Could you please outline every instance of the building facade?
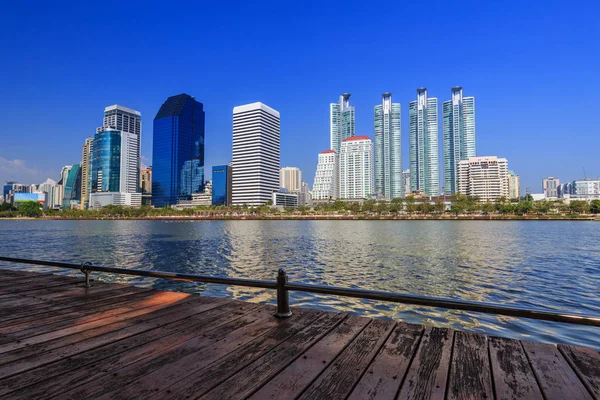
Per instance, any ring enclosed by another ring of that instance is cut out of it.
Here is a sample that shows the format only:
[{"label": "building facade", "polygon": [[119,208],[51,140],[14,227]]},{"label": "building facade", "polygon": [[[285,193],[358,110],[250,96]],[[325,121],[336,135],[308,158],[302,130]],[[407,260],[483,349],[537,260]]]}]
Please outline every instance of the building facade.
[{"label": "building facade", "polygon": [[219,166],[213,166],[212,171],[212,205],[222,205],[227,206],[231,205],[231,167],[228,165],[221,165]]},{"label": "building facade", "polygon": [[435,196],[439,195],[439,154],[438,137],[439,133],[438,124],[438,102],[436,98],[428,98],[427,93],[427,89],[420,87],[417,91],[417,100],[409,103],[409,125],[410,153],[411,192],[422,190],[426,195]]},{"label": "building facade", "polygon": [[156,207],[165,207],[173,205],[182,200],[190,200],[193,193],[202,193],[204,181],[204,151],[205,129],[205,114],[202,103],[198,102],[195,98],[187,94],[180,94],[168,98],[162,105],[154,119],[152,171],[152,204]]},{"label": "building facade", "polygon": [[355,135],[355,107],[350,105],[349,99],[351,95],[348,93],[344,93],[339,98],[338,103],[330,103],[330,149],[339,154],[341,142],[345,139]]},{"label": "building facade", "polygon": [[232,205],[239,205],[260,206],[271,200],[273,192],[279,191],[280,145],[280,115],[278,111],[260,102],[234,107],[233,114]]},{"label": "building facade", "polygon": [[571,183],[571,198],[581,200],[591,200],[600,199],[600,179],[594,179],[584,178],[586,179],[576,180]]},{"label": "building facade", "polygon": [[405,170],[404,169],[402,173],[403,179],[403,183],[405,192],[405,196],[407,196],[411,194],[410,168]]},{"label": "building facade", "polygon": [[82,158],[80,166],[81,170],[81,192],[80,197],[81,205],[83,209],[87,209],[89,203],[90,177],[90,173],[92,150],[93,143],[94,137],[87,137],[82,148]]},{"label": "building facade", "polygon": [[298,193],[290,193],[283,191],[279,192],[272,192],[272,204],[277,207],[286,207],[297,208],[299,204],[298,199],[299,196]]},{"label": "building facade", "polygon": [[64,187],[62,207],[63,210],[72,209],[78,209],[81,203],[82,170],[79,164],[74,164],[70,169],[65,182],[64,183]]},{"label": "building facade", "polygon": [[391,93],[384,93],[382,96],[382,104],[374,107],[374,142],[375,164],[375,193],[380,198],[384,198],[389,201],[393,198],[404,197],[404,188],[402,172],[401,135],[401,105],[398,103],[393,103]]},{"label": "building facade", "polygon": [[325,150],[318,155],[318,163],[313,185],[312,195],[312,199],[317,200],[334,200],[338,198],[339,180],[339,161],[338,154],[333,150]]},{"label": "building facade", "polygon": [[446,101],[442,104],[443,120],[442,128],[443,132],[443,151],[444,173],[444,188],[447,195],[453,194],[457,192],[457,173],[459,161],[468,159],[476,156],[475,104],[475,97],[463,97],[462,87],[458,86],[451,89],[451,100]]},{"label": "building facade", "polygon": [[551,177],[547,177],[549,178],[544,178],[542,181],[542,188],[545,198],[558,198],[558,187],[560,186],[560,182],[559,178]]},{"label": "building facade", "polygon": [[501,197],[509,198],[509,186],[508,163],[507,159],[492,156],[486,157],[475,157],[460,161],[458,171],[458,192],[470,196],[477,197],[481,202],[493,201]]},{"label": "building facade", "polygon": [[508,194],[509,199],[519,199],[520,197],[520,178],[514,171],[510,170],[508,172],[508,180],[509,196]]},{"label": "building facade", "polygon": [[306,182],[302,182],[301,189],[299,193],[298,194],[298,205],[301,206],[308,206],[312,205],[312,197],[311,192],[309,188],[309,184]]},{"label": "building facade", "polygon": [[339,160],[339,176],[340,186],[339,197],[342,199],[363,199],[372,197],[374,193],[373,170],[373,143],[370,137],[366,136],[353,136],[342,141],[341,146]]},{"label": "building facade", "polygon": [[301,189],[302,183],[302,173],[300,169],[296,167],[285,167],[280,170],[280,187],[286,189],[290,192],[295,193],[299,193]]},{"label": "building facade", "polygon": [[146,167],[140,171],[140,190],[142,194],[148,194],[152,192],[152,167]]}]

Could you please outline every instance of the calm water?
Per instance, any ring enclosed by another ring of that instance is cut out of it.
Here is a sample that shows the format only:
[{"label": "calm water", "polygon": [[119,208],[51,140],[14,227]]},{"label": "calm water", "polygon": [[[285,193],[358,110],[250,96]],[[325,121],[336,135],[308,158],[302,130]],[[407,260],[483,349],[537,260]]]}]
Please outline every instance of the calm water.
[{"label": "calm water", "polygon": [[[0,254],[8,256],[79,262],[87,260],[100,264],[131,268],[264,279],[274,279],[278,268],[284,265],[294,281],[382,290],[496,303],[524,307],[538,307],[545,310],[600,315],[600,222],[475,221],[213,221],[209,222],[125,221],[0,221]],[[499,336],[579,345],[600,348],[600,329],[487,315],[299,293],[291,293],[291,304],[329,310],[343,310],[362,315],[394,318],[410,322],[481,332]],[[274,303],[274,291],[106,275],[104,280],[246,300]],[[52,271],[50,268],[24,266],[31,270]],[[64,274],[76,274],[72,271],[58,270]]]}]

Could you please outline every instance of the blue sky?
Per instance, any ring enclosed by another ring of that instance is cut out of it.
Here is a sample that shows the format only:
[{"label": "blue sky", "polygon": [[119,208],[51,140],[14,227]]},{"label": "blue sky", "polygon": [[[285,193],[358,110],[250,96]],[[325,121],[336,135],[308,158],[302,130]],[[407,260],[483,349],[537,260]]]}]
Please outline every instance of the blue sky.
[{"label": "blue sky", "polygon": [[299,166],[311,187],[319,151],[328,148],[328,108],[342,92],[350,92],[356,109],[357,134],[373,135],[373,106],[380,102],[382,92],[390,91],[402,107],[404,169],[408,167],[408,102],[415,99],[417,87],[423,86],[441,102],[450,98],[450,87],[461,84],[466,96],[476,96],[477,155],[496,155],[508,158],[510,167],[522,177],[522,191],[539,192],[543,176],[557,176],[565,181],[583,177],[584,167],[588,177],[600,177],[600,120],[598,116],[598,96],[600,89],[600,6],[597,1],[550,1],[376,2],[269,1],[257,2],[164,2],[144,1],[10,2],[3,6],[0,27],[0,180],[15,179],[27,183],[41,183],[47,176],[57,180],[61,166],[79,162],[82,142],[102,123],[103,107],[117,103],[142,111],[143,117],[142,152],[144,164],[151,164],[152,120],[166,97],[184,92],[204,103],[206,112],[206,167],[230,162],[233,106],[260,100],[281,112],[281,166]]}]

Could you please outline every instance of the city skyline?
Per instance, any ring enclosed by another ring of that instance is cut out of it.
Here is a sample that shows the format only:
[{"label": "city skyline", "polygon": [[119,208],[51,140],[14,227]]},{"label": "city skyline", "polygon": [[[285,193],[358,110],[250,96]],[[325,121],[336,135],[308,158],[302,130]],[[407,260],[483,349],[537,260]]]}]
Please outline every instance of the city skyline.
[{"label": "city skyline", "polygon": [[[600,85],[595,74],[599,61],[586,55],[594,37],[592,12],[582,14],[551,1],[543,9],[523,4],[461,6],[429,13],[429,22],[417,22],[413,17],[420,9],[415,5],[392,5],[385,15],[351,4],[342,9],[312,8],[298,4],[279,6],[262,15],[246,6],[232,11],[227,7],[216,6],[202,11],[207,20],[200,32],[179,21],[166,20],[159,30],[142,25],[143,19],[160,17],[160,9],[149,4],[142,9],[124,4],[124,14],[107,21],[99,21],[95,9],[83,3],[70,8],[46,5],[30,10],[19,4],[10,3],[6,12],[8,23],[1,28],[7,40],[0,45],[7,60],[0,68],[3,76],[10,77],[3,85],[0,115],[6,123],[0,130],[0,181],[43,182],[48,176],[57,180],[62,166],[79,162],[82,141],[95,132],[97,109],[116,103],[135,108],[143,114],[142,164],[151,165],[152,118],[166,97],[180,92],[192,93],[206,105],[206,166],[227,164],[231,157],[231,107],[260,100],[281,111],[281,164],[297,166],[305,173],[304,181],[312,182],[319,151],[329,148],[329,118],[326,106],[343,92],[352,92],[352,105],[356,107],[356,134],[373,136],[371,111],[383,92],[390,91],[402,106],[404,124],[403,169],[408,168],[408,102],[414,98],[415,87],[426,86],[431,96],[446,101],[451,87],[460,85],[477,100],[477,154],[505,156],[521,179],[522,191],[541,192],[540,181],[545,176],[559,176],[562,182],[600,175],[600,167],[595,150],[599,143],[600,122],[585,114],[574,120],[563,111],[566,104],[592,104]],[[379,38],[377,26],[393,23],[395,37],[408,38],[417,25],[431,28],[418,39],[420,46],[434,48],[440,62],[427,64],[410,63],[408,56],[415,44],[408,40],[394,40],[392,52]],[[117,57],[110,66],[119,73],[109,79],[97,57],[106,50],[123,51],[132,43],[140,44],[139,63]],[[274,46],[294,42],[292,48],[272,58],[273,47],[239,40],[240,32],[251,32],[252,37],[275,37]],[[124,42],[108,44],[101,32],[110,27],[124,27]],[[353,40],[340,42],[334,34],[343,27],[354,26]],[[386,62],[395,73],[380,74],[381,63],[374,54],[383,52],[390,55]],[[441,37],[463,46],[458,58],[454,50],[439,45]],[[43,23],[49,17],[64,27],[59,35]],[[166,40],[175,27],[182,30],[181,43]],[[244,55],[244,63],[230,63],[233,48]],[[85,46],[66,45],[65,37],[79,37]],[[283,21],[296,14],[299,25],[287,28]],[[134,22],[124,18],[128,11],[140,16]],[[63,124],[64,110],[69,108],[69,124]],[[204,62],[202,54],[211,53],[211,62]],[[463,22],[459,28],[450,23],[458,18]],[[294,41],[300,35],[313,40]],[[199,7],[194,5],[186,21]],[[465,40],[466,33],[478,40]],[[259,17],[263,24],[250,23]],[[599,6],[590,2],[591,12]],[[8,32],[20,31],[18,38]],[[547,156],[560,150],[560,156]],[[556,26],[570,29],[549,29]]]}]

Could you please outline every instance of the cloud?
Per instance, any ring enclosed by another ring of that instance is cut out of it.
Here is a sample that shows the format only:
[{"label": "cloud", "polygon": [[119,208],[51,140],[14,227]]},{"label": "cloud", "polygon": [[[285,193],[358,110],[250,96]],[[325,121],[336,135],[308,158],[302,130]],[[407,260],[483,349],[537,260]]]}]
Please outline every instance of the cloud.
[{"label": "cloud", "polygon": [[25,161],[17,159],[13,160],[9,160],[0,156],[0,178],[2,178],[0,182],[4,180],[11,180],[24,181],[21,183],[30,183],[30,181],[34,181],[40,177],[41,172],[36,169],[28,167],[25,162]]},{"label": "cloud", "polygon": [[152,160],[148,157],[143,155],[141,157],[141,168],[144,169],[148,167],[151,163]]}]

